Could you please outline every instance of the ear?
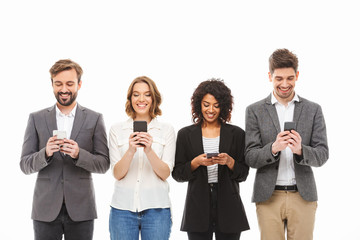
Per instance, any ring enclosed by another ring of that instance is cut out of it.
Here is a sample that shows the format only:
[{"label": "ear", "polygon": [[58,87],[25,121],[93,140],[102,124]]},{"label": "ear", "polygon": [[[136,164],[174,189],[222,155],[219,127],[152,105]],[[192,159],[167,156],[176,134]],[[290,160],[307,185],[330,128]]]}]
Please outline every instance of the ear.
[{"label": "ear", "polygon": [[80,82],[78,84],[78,89],[79,91],[82,85],[82,80],[80,80]]},{"label": "ear", "polygon": [[296,76],[296,82],[298,80],[299,72],[300,71],[297,71]]},{"label": "ear", "polygon": [[272,76],[271,72],[268,72],[269,81],[272,82]]}]

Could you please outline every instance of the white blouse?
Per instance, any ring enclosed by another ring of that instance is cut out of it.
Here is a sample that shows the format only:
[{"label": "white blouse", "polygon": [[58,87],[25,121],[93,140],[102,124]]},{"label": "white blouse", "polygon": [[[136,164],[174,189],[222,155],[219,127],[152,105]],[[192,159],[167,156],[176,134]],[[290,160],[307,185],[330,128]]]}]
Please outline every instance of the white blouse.
[{"label": "white blouse", "polygon": [[[142,147],[138,147],[131,163],[128,171],[124,178],[115,181],[114,191],[111,204],[112,207],[123,210],[128,210],[134,212],[139,212],[147,209],[156,208],[170,208],[171,206],[169,195],[169,187],[168,182],[160,179],[153,170]],[[159,158],[168,165],[171,173],[173,169],[175,158],[175,133],[173,127],[167,124],[161,123],[155,118],[148,124],[148,132],[153,138],[152,148]],[[109,135],[109,142],[110,160],[112,172],[116,163],[122,159],[129,147],[129,137],[133,130],[133,120],[131,117],[128,121],[115,124],[111,127]]]}]

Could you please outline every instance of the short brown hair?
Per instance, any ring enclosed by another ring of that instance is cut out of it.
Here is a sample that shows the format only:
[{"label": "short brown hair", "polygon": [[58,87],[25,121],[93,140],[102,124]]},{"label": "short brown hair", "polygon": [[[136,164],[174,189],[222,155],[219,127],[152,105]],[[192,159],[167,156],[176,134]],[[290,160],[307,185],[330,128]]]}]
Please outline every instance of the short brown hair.
[{"label": "short brown hair", "polygon": [[296,55],[287,49],[283,48],[285,49],[278,49],[272,53],[272,54],[269,58],[269,70],[271,74],[273,73],[275,69],[280,68],[293,68],[295,72],[297,72],[298,66],[298,59]]},{"label": "short brown hair", "polygon": [[196,124],[202,124],[204,120],[201,109],[201,104],[203,97],[207,94],[211,94],[219,103],[220,108],[220,112],[218,120],[222,123],[229,122],[231,119],[231,114],[233,106],[233,97],[229,88],[225,84],[223,80],[214,78],[209,79],[209,80],[201,82],[195,90],[193,94],[191,99],[192,113],[192,121]]},{"label": "short brown hair", "polygon": [[152,100],[152,104],[150,107],[149,113],[152,120],[154,117],[159,116],[163,113],[159,107],[162,101],[161,95],[160,94],[154,81],[151,79],[145,76],[141,76],[136,78],[135,78],[130,85],[127,94],[127,100],[125,106],[127,115],[134,119],[136,117],[136,113],[132,106],[131,102],[131,98],[133,91],[134,85],[137,83],[142,83],[140,82],[146,83],[149,87]]},{"label": "short brown hair", "polygon": [[51,77],[51,81],[53,81],[53,77],[54,77],[59,73],[63,71],[74,69],[76,71],[78,80],[78,84],[80,82],[83,71],[79,64],[69,59],[63,59],[58,61],[50,68],[52,69],[49,70]]}]

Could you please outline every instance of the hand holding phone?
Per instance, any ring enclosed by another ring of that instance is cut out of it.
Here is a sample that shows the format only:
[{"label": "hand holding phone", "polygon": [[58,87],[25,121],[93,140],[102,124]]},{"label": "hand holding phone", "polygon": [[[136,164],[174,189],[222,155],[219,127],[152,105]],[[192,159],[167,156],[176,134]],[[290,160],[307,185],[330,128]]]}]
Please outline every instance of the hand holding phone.
[{"label": "hand holding phone", "polygon": [[53,130],[53,136],[57,136],[57,139],[65,139],[67,136],[66,131],[57,130]]},{"label": "hand holding phone", "polygon": [[[134,121],[133,124],[133,132],[147,132],[147,122],[145,121]],[[144,144],[139,143],[136,145],[144,146]],[[135,137],[136,137],[136,135],[132,136]]]},{"label": "hand holding phone", "polygon": [[284,125],[284,131],[290,131],[291,133],[291,130],[296,130],[296,123],[294,122],[285,122]]},{"label": "hand holding phone", "polygon": [[206,158],[209,159],[213,157],[217,157],[219,153],[206,153]]}]

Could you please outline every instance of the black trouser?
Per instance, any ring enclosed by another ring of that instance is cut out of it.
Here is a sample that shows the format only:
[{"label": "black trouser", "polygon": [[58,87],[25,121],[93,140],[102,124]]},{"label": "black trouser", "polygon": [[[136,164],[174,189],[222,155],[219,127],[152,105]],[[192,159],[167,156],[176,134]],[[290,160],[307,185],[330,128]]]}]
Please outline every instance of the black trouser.
[{"label": "black trouser", "polygon": [[70,218],[67,212],[65,204],[63,204],[62,208],[58,216],[54,221],[50,222],[46,222],[38,221],[34,220],[33,223],[35,236],[35,240],[61,240],[64,233],[64,240],[91,240],[93,236],[94,220],[75,222]]},{"label": "black trouser", "polygon": [[237,233],[224,233],[219,231],[216,226],[217,226],[217,210],[218,188],[218,184],[216,183],[211,183],[209,184],[210,190],[210,223],[209,230],[206,232],[187,232],[189,240],[211,240],[213,236],[214,231],[215,233],[215,239],[218,240],[239,240],[240,238],[241,232]]}]

